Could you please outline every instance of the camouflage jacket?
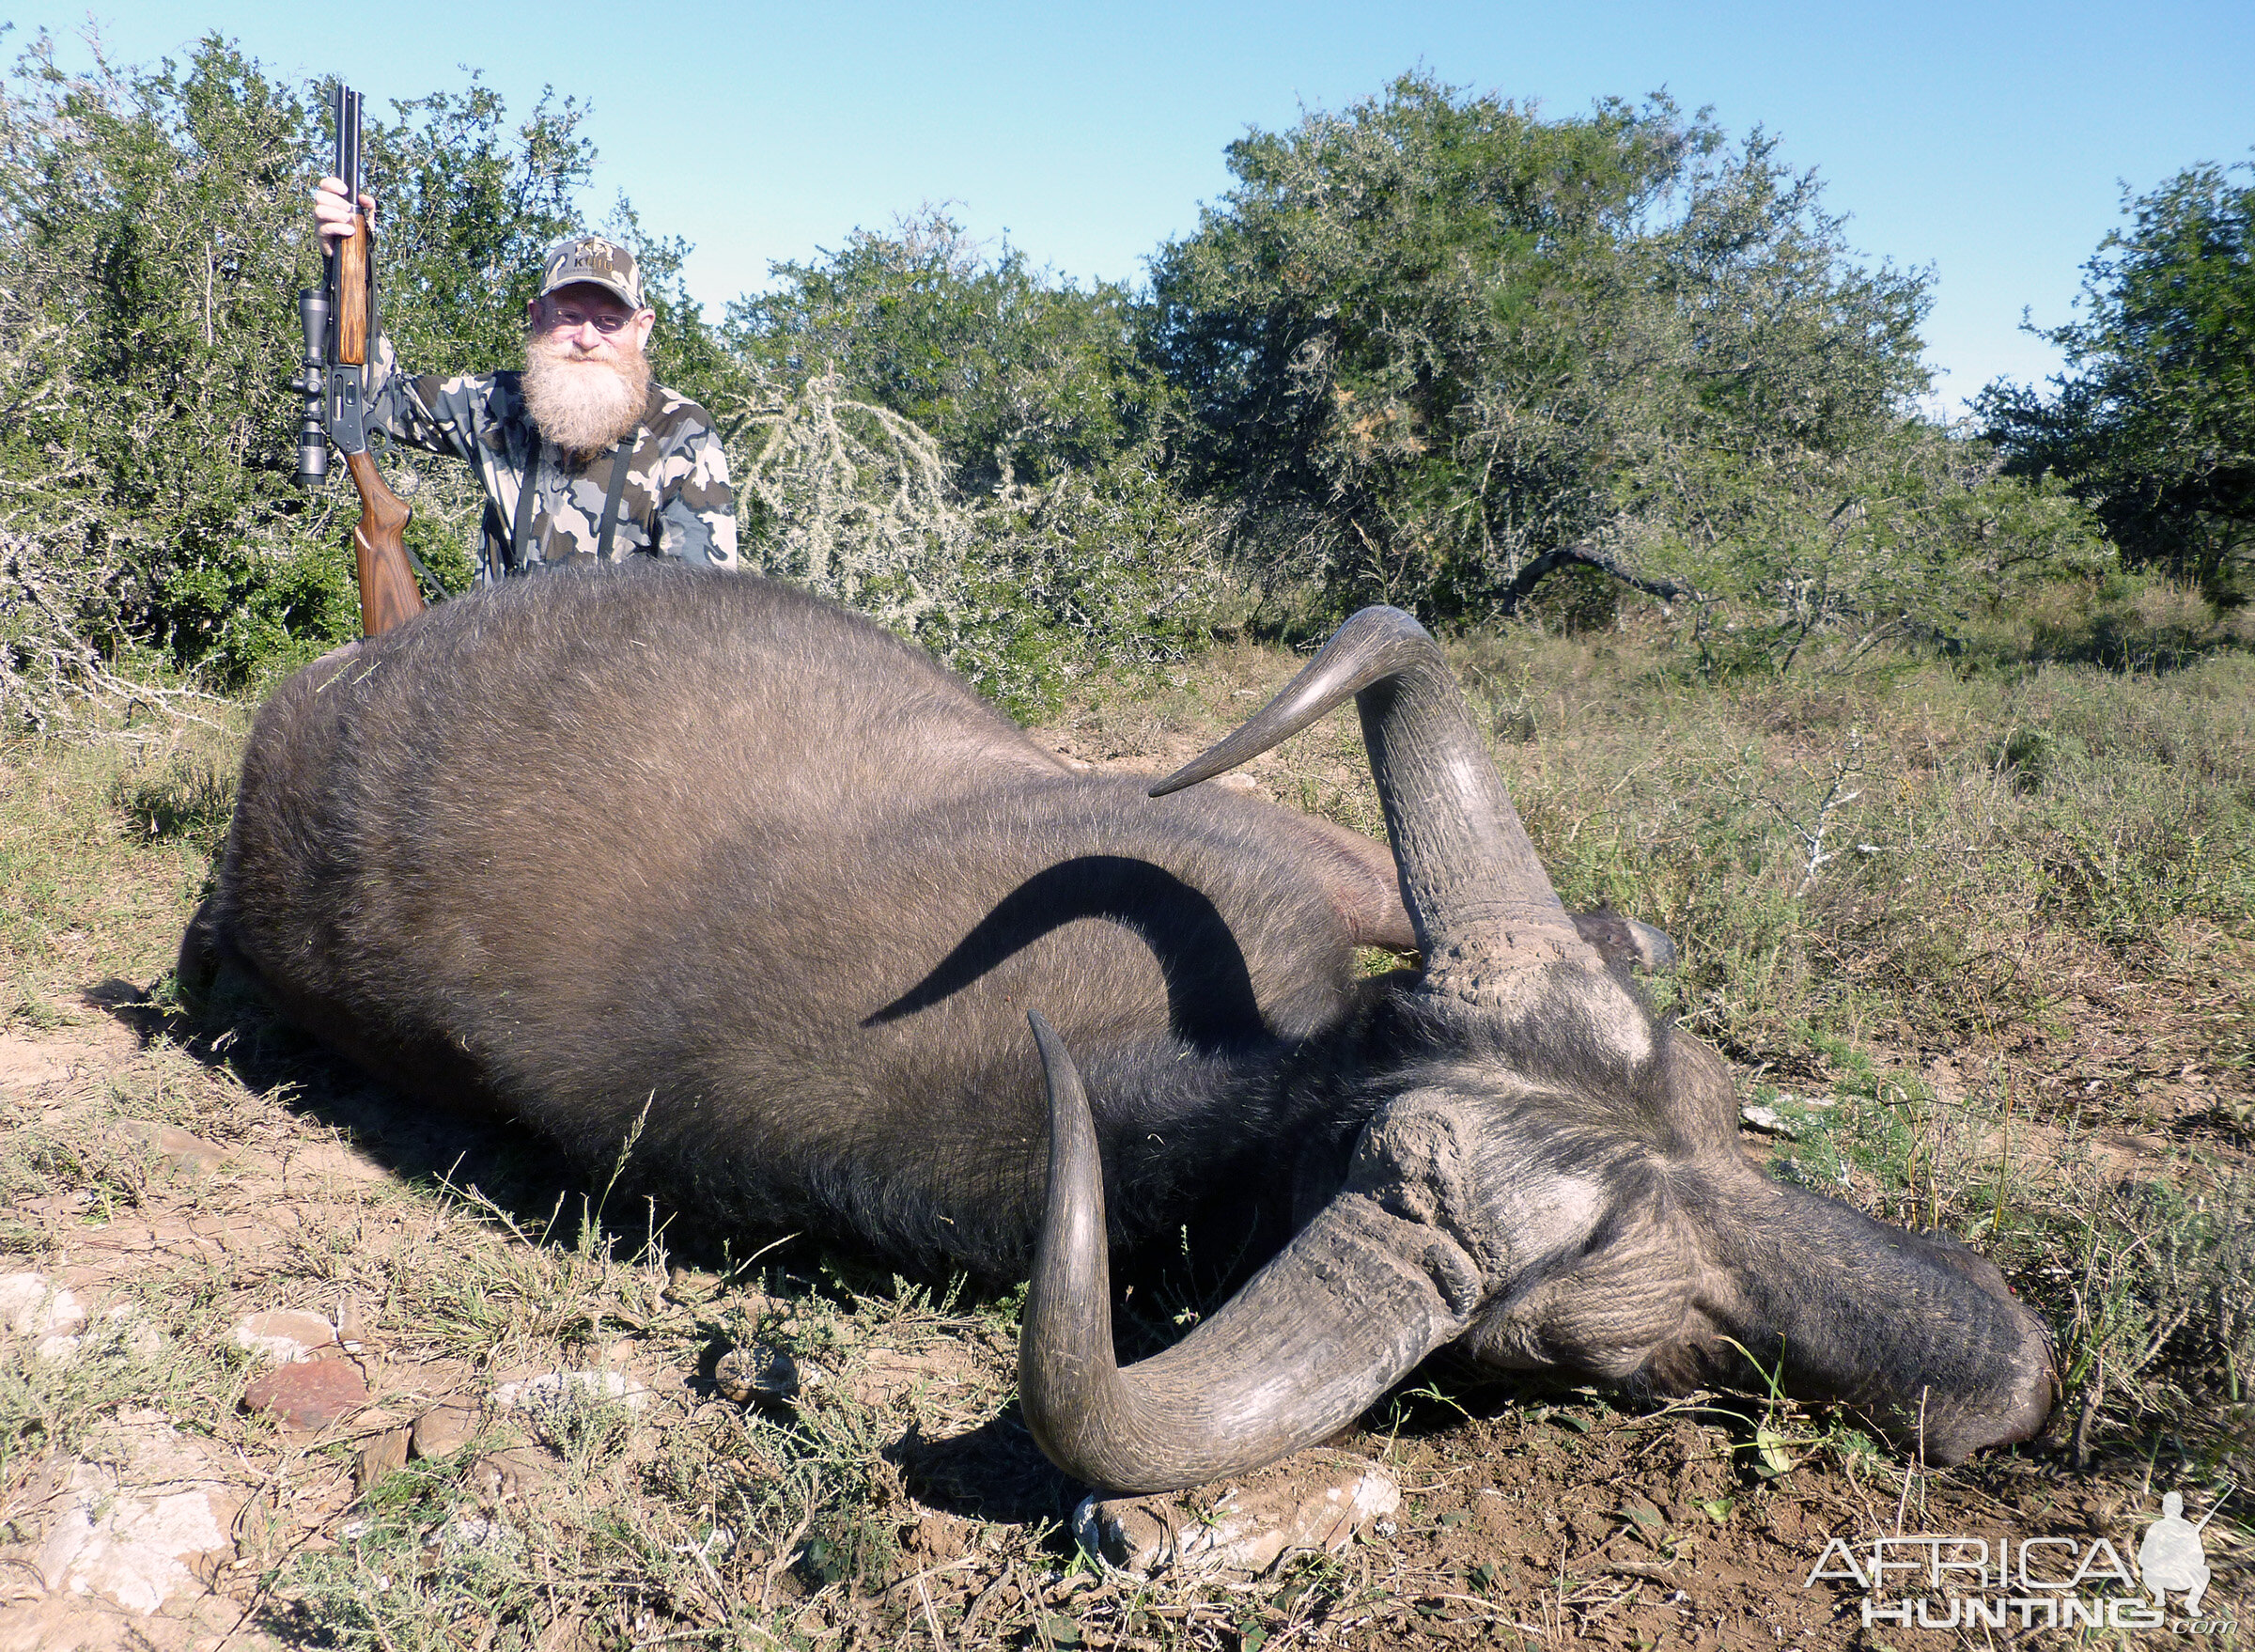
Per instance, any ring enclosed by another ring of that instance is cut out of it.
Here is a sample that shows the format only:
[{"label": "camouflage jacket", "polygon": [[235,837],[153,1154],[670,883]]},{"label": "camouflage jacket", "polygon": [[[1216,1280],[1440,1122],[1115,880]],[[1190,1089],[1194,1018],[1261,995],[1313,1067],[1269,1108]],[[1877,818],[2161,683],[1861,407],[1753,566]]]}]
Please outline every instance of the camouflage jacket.
[{"label": "camouflage jacket", "polygon": [[[398,369],[388,338],[380,338],[370,366],[365,407],[369,421],[412,446],[461,458],[476,470],[485,494],[479,583],[595,557],[599,542],[599,526],[617,458],[614,449],[577,466],[540,435],[526,410],[516,371],[450,377],[407,375]],[[675,392],[655,385],[630,454],[610,551],[614,561],[635,553],[671,555],[695,565],[738,566],[733,499],[725,454],[705,409]],[[538,474],[522,567],[513,553],[514,529],[522,482],[537,457]]]}]

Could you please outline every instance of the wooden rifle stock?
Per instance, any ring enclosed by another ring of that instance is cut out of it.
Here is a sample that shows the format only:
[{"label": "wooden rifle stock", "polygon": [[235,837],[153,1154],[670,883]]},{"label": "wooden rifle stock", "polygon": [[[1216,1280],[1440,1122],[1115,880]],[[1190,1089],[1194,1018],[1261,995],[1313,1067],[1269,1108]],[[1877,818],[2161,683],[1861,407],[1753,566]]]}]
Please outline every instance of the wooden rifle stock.
[{"label": "wooden rifle stock", "polygon": [[365,450],[346,455],[347,468],[360,494],[363,509],[353,536],[364,634],[374,637],[420,614],[426,606],[405,554],[403,537],[412,511],[384,483]]},{"label": "wooden rifle stock", "polygon": [[[364,507],[353,534],[364,635],[377,636],[421,613],[426,605],[405,553],[404,532],[412,511],[388,489],[365,449],[345,455],[348,469]],[[356,213],[352,233],[336,244],[336,359],[343,365],[365,367],[368,354],[371,230],[365,214]]]}]

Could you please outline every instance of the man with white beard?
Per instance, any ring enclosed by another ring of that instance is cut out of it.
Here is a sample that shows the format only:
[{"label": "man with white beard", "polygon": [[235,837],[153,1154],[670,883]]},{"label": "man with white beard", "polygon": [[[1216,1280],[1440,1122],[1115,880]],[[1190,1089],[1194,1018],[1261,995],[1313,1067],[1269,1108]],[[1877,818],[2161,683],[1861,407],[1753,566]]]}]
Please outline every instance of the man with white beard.
[{"label": "man with white beard", "polygon": [[[653,322],[632,254],[609,239],[586,235],[561,242],[547,256],[537,294],[528,303],[524,370],[445,377],[401,372],[384,337],[372,349],[365,416],[407,444],[461,458],[478,473],[486,500],[478,576],[481,584],[572,562],[620,561],[633,554],[670,555],[695,565],[737,566],[733,499],[725,456],[707,411],[686,397],[652,383],[645,349]],[[316,221],[322,237],[350,234],[353,213],[340,180],[328,177],[316,187]],[[360,207],[373,218],[375,202],[364,194]]]}]

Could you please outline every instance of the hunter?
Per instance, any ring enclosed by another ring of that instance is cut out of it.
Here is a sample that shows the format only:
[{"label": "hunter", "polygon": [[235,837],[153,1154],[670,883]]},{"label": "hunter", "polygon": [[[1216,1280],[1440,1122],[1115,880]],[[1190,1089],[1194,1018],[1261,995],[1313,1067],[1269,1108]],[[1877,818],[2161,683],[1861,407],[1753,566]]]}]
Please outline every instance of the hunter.
[{"label": "hunter", "polygon": [[[635,554],[674,556],[692,565],[737,566],[736,525],[727,460],[708,412],[690,398],[652,382],[645,348],[654,321],[631,252],[602,237],[582,235],[560,242],[547,255],[537,293],[527,304],[524,369],[447,377],[399,371],[388,339],[380,337],[371,352],[365,413],[370,424],[416,447],[459,457],[475,468],[485,497],[478,580],[482,584],[567,563],[617,562]],[[318,232],[332,239],[349,235],[353,212],[341,181],[332,176],[316,186]],[[364,193],[359,204],[374,222],[375,201]]]}]

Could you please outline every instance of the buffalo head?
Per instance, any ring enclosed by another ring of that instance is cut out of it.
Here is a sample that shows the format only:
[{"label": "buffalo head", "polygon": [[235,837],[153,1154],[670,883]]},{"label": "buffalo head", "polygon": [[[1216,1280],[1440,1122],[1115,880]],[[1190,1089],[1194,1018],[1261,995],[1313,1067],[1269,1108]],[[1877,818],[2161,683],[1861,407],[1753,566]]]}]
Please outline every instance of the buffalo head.
[{"label": "buffalo head", "polygon": [[1157,796],[1228,771],[1354,695],[1424,974],[1385,1005],[1384,1064],[1331,1081],[1357,1087],[1363,1124],[1347,1155],[1304,1189],[1305,1221],[1283,1251],[1176,1348],[1123,1370],[1112,1357],[1101,1164],[1085,1099],[1069,1052],[1035,1015],[1051,1110],[1049,1204],[1024,1322],[1019,1385],[1030,1427],[1055,1461],[1085,1481],[1124,1490],[1168,1489],[1242,1471],[1330,1436],[1430,1353],[1447,1345],[1505,1370],[1562,1367],[1647,1392],[1780,1377],[1788,1392],[1854,1402],[1907,1448],[1938,1464],[2030,1436],[2047,1415],[2055,1386],[2047,1331],[1990,1264],[1946,1237],[1907,1232],[1762,1173],[1739,1146],[1734,1089],[1718,1057],[1654,1016],[1631,983],[1586,944],[1548,882],[1437,647],[1407,614],[1374,608],[1354,617],[1296,680],[1234,735],[1153,789]]}]

